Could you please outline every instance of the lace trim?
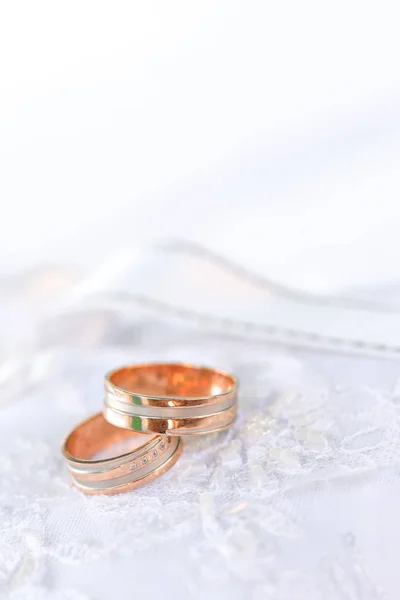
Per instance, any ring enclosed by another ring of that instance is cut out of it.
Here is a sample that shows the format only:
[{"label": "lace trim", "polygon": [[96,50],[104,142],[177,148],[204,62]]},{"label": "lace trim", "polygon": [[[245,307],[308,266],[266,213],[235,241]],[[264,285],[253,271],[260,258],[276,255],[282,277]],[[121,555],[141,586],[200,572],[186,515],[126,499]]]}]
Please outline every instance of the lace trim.
[{"label": "lace trim", "polygon": [[[136,556],[164,544],[189,543],[185,567],[193,589],[207,590],[211,598],[218,598],[224,586],[237,582],[240,598],[246,598],[245,591],[250,584],[255,598],[300,599],[346,598],[379,600],[385,597],[370,579],[357,553],[352,535],[344,540],[340,555],[326,556],[318,568],[303,572],[298,566],[289,567],[284,560],[285,548],[296,540],[307,546],[306,526],[295,512],[295,501],[301,491],[311,487],[316,494],[318,487],[354,481],[356,477],[373,475],[376,469],[399,463],[400,450],[398,390],[382,392],[373,389],[345,388],[332,390],[323,379],[293,359],[270,355],[268,372],[261,368],[243,373],[240,419],[232,431],[187,441],[182,459],[167,475],[134,493],[108,498],[87,498],[71,488],[62,461],[51,444],[33,433],[29,440],[20,440],[0,456],[0,537],[2,541],[0,557],[0,581],[8,597],[35,598],[35,586],[45,586],[47,556],[67,567],[119,556]],[[57,405],[58,414],[71,412],[67,392],[62,403]],[[348,586],[360,588],[364,595],[346,595]],[[70,591],[73,600],[81,597]],[[22,595],[29,588],[31,595]]]}]

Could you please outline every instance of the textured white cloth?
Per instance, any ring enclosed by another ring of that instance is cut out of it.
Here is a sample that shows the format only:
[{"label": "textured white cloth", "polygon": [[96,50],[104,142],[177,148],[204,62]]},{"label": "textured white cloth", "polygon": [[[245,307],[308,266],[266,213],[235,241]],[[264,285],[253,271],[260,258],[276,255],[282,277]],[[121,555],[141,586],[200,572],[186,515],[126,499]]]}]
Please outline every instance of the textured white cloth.
[{"label": "textured white cloth", "polygon": [[[143,598],[262,600],[397,600],[400,581],[396,550],[400,533],[398,513],[400,445],[400,371],[398,361],[326,353],[316,349],[279,347],[247,334],[233,335],[230,321],[214,327],[192,325],[193,316],[178,318],[159,307],[156,311],[121,296],[121,282],[141,281],[136,268],[112,281],[117,266],[76,286],[79,276],[62,271],[56,273],[61,287],[57,303],[47,304],[45,320],[35,306],[43,306],[43,294],[56,272],[39,271],[8,282],[4,289],[2,308],[4,322],[20,315],[20,336],[3,336],[1,349],[0,462],[0,597],[9,600],[97,600]],[[240,377],[240,413],[236,425],[228,432],[186,441],[182,457],[171,471],[144,488],[115,497],[87,497],[72,489],[59,450],[61,439],[75,423],[102,407],[103,372],[118,364],[150,360],[193,361],[228,369]],[[253,296],[248,291],[243,309],[243,318],[251,317]],[[32,306],[29,320],[23,321],[24,306],[15,306],[15,298]],[[227,280],[215,279],[215,291],[227,292]],[[27,327],[35,321],[36,326],[28,340]],[[161,285],[159,300],[170,290]],[[217,301],[210,311],[222,309]],[[141,287],[130,282],[131,292]],[[206,280],[213,275],[211,264]]]},{"label": "textured white cloth", "polygon": [[[289,0],[282,2],[216,0],[131,2],[25,0],[0,3],[0,197],[2,204],[0,235],[0,600],[200,600],[398,600],[400,585],[397,551],[399,538],[400,376],[399,362],[400,332],[399,240],[400,220],[400,91],[398,2]],[[62,437],[78,422],[101,408],[103,372],[118,364],[149,360],[193,361],[232,370],[241,380],[239,420],[227,433],[188,441],[175,468],[148,486],[120,497],[88,498],[73,490],[59,451]],[[273,279],[261,280],[184,242],[150,251],[124,250],[100,264],[121,245],[183,234]],[[386,295],[372,289],[349,299],[311,296],[319,293],[387,285]],[[44,266],[11,277],[15,263]],[[67,264],[69,268],[49,268],[46,260]],[[96,263],[101,265],[95,273],[78,270]]]}]

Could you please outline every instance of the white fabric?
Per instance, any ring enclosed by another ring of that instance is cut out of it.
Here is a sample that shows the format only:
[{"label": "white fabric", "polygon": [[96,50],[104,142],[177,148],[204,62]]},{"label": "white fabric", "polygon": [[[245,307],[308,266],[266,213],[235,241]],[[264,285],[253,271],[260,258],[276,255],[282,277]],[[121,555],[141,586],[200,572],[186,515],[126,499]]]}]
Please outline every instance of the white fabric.
[{"label": "white fabric", "polygon": [[[400,579],[397,556],[399,533],[399,362],[390,359],[399,347],[400,114],[398,2],[289,0],[283,2],[215,0],[131,2],[21,0],[0,3],[0,196],[2,203],[0,239],[0,600],[108,600],[137,598],[191,600],[399,600]],[[61,439],[75,423],[102,407],[102,377],[109,367],[127,362],[168,359],[200,362],[232,370],[241,378],[239,422],[228,433],[187,442],[181,460],[163,478],[131,494],[109,498],[85,498],[72,488],[59,451]],[[141,239],[184,235],[273,280],[261,280],[183,242],[143,252]],[[35,268],[15,274],[15,263]],[[340,292],[334,299],[310,294]]]},{"label": "white fabric", "polygon": [[71,305],[81,305],[87,295],[89,304],[102,305],[107,299],[129,308],[138,303],[145,308],[160,311],[203,327],[231,332],[253,338],[291,344],[312,346],[339,351],[400,357],[400,305],[385,294],[384,300],[313,294],[280,285],[197,244],[187,242],[175,241],[134,252],[117,253],[109,262],[107,270],[113,281],[112,289],[104,289],[104,269],[75,290]]},{"label": "white fabric", "polygon": [[[0,442],[0,597],[9,600],[97,600],[143,598],[266,600],[397,600],[400,581],[396,550],[400,533],[398,513],[400,445],[400,372],[398,362],[276,346],[244,334],[235,337],[226,322],[217,327],[192,326],[193,317],[176,319],[173,314],[128,302],[120,296],[122,281],[136,291],[144,281],[136,265],[128,269],[129,260],[115,278],[116,265],[90,278],[61,270],[57,271],[58,295],[47,287],[56,274],[45,269],[9,280],[3,285],[2,310],[4,322],[25,312],[13,300],[32,305],[31,320],[19,322],[20,336],[2,337]],[[239,422],[228,432],[187,441],[182,458],[166,475],[136,492],[114,497],[86,497],[72,489],[59,450],[61,439],[73,425],[101,407],[103,373],[116,364],[149,360],[195,361],[234,371],[241,381]],[[215,279],[216,291],[236,297],[226,279]],[[160,285],[158,300],[163,300],[171,288]],[[25,332],[34,320],[38,325],[28,338]],[[248,289],[247,302],[251,314],[252,294]],[[215,293],[213,310],[221,310]],[[204,277],[213,279],[213,265]],[[42,319],[43,305],[51,316]],[[9,352],[11,338],[15,348]]]}]

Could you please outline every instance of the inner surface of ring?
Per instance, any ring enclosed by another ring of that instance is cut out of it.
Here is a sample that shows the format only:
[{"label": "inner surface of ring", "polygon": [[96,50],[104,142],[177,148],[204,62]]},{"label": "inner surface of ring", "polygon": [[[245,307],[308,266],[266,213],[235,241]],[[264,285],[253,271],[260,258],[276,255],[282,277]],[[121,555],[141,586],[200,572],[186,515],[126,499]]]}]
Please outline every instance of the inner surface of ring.
[{"label": "inner surface of ring", "polygon": [[112,373],[109,378],[110,382],[117,387],[129,392],[151,396],[164,397],[177,397],[196,398],[213,396],[228,392],[234,388],[236,382],[234,377],[205,367],[193,367],[185,365],[165,364],[130,366],[122,368]]},{"label": "inner surface of ring", "polygon": [[[67,441],[65,449],[70,455],[79,460],[88,460],[93,459],[95,455],[110,447],[125,441],[137,442],[136,447],[141,446],[156,436],[141,434],[114,426],[106,421],[101,413],[77,427],[77,429],[72,432]],[[122,453],[131,451],[135,448],[130,447],[125,449]]]}]

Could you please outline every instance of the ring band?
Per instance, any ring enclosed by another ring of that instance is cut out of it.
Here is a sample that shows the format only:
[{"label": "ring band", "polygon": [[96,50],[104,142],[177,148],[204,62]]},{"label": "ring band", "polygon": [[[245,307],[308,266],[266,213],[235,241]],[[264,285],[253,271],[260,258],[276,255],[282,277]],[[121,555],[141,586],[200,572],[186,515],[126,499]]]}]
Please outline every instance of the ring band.
[{"label": "ring band", "polygon": [[[107,422],[101,413],[97,413],[77,426],[66,438],[62,446],[62,453],[67,462],[75,486],[81,491],[87,494],[114,494],[127,491],[143,485],[151,481],[172,467],[179,457],[182,449],[182,445],[179,437],[164,436],[146,436],[120,429]],[[123,442],[129,439],[139,443],[135,449],[111,458],[92,458],[112,445]]]},{"label": "ring band", "polygon": [[231,426],[235,420],[237,411],[237,380],[234,376],[214,369],[183,364],[149,364],[127,366],[112,371],[106,375],[105,386],[105,400],[104,415],[107,421],[119,427],[136,431],[175,435],[191,435],[215,432]]}]

